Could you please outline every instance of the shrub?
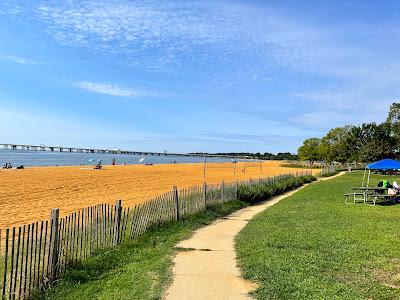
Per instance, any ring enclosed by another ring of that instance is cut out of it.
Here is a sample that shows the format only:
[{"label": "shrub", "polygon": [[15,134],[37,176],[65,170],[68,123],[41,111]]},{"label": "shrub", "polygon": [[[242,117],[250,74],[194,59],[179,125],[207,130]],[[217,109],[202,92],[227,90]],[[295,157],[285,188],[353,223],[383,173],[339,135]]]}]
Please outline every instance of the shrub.
[{"label": "shrub", "polygon": [[328,177],[333,176],[339,174],[339,171],[333,171],[335,172],[331,172],[320,175],[320,177]]},{"label": "shrub", "polygon": [[317,179],[311,175],[296,177],[292,176],[286,176],[276,181],[265,181],[251,185],[239,185],[238,196],[240,200],[250,203],[256,203],[261,201],[266,200],[272,197],[283,193],[289,190],[297,188],[306,183],[309,183]]}]

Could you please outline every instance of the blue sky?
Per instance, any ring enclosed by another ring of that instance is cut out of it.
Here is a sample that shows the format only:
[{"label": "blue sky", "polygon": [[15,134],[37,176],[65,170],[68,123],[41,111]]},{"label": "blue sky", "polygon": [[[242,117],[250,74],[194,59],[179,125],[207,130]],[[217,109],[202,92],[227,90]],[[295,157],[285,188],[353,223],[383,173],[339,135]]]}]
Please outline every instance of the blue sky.
[{"label": "blue sky", "polygon": [[242,151],[267,152],[296,151],[304,138],[321,135],[332,127],[371,121],[382,121],[386,116],[389,104],[399,99],[400,85],[400,1],[128,1],[16,1],[2,0],[0,6],[0,142],[6,142],[120,148],[137,150],[189,152],[193,151],[228,152]]}]

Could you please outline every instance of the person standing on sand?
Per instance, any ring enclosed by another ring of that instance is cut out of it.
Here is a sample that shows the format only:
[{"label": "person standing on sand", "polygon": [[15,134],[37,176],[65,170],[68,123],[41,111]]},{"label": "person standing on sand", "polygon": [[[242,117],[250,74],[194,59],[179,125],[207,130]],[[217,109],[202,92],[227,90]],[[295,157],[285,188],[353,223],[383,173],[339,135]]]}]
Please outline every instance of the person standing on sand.
[{"label": "person standing on sand", "polygon": [[116,165],[116,161],[115,158],[113,158],[112,163],[113,167],[114,166]]}]

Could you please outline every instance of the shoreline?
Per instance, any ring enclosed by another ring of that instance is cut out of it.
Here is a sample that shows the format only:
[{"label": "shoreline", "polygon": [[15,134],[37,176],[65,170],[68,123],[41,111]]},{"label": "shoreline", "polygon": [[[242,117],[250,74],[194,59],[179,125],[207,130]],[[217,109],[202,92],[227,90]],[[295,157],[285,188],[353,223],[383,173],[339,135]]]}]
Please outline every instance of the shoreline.
[{"label": "shoreline", "polygon": [[[121,164],[112,165],[110,164],[102,164],[103,167],[115,167],[138,166],[149,166],[172,165],[202,165],[205,163],[201,162],[178,162],[174,163],[158,163],[144,164],[140,163],[134,164],[135,163]],[[23,165],[24,169],[41,168],[62,168],[83,167],[93,167],[96,165],[85,164],[81,164],[83,165]],[[207,161],[206,164],[233,164],[233,162],[225,162]],[[259,164],[261,163],[258,161],[246,161],[246,163]],[[16,165],[11,169],[2,169],[0,166],[0,170],[16,170]],[[237,161],[237,163],[244,163],[244,161]],[[287,167],[283,167],[287,169],[291,169],[293,168]],[[263,161],[263,163],[269,161],[265,160],[267,161]],[[304,169],[307,170],[309,169]]]}]

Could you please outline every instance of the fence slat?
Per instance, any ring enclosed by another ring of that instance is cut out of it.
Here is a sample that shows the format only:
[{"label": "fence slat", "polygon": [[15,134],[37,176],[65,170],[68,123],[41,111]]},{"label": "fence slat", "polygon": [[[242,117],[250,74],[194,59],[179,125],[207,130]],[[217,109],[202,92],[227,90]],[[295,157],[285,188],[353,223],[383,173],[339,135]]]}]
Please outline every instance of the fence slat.
[{"label": "fence slat", "polygon": [[30,242],[29,265],[29,272],[28,287],[28,291],[27,289],[28,294],[28,298],[30,297],[31,293],[32,274],[32,264],[33,256],[33,247],[34,242],[33,239],[34,237],[35,223],[32,223],[31,232]]},{"label": "fence slat", "polygon": [[5,244],[4,265],[3,284],[2,295],[2,299],[4,299],[6,294],[7,280],[7,275],[8,257],[8,252],[9,234],[9,230],[7,227],[6,231]]},{"label": "fence slat", "polygon": [[35,225],[35,239],[34,254],[33,271],[33,275],[32,288],[34,288],[36,283],[36,274],[37,256],[37,251],[38,233],[38,222],[36,222]]},{"label": "fence slat", "polygon": [[41,280],[42,277],[40,271],[42,256],[41,258],[42,250],[42,245],[43,231],[43,227],[44,223],[45,222],[41,221],[40,231],[39,242],[39,247],[38,260],[37,275],[38,273],[37,280],[37,284],[38,288],[40,288]]},{"label": "fence slat", "polygon": [[10,268],[9,287],[9,299],[11,298],[13,287],[13,282],[14,276],[13,278],[14,266],[14,261],[15,243],[15,227],[12,228],[11,243],[11,259]]},{"label": "fence slat", "polygon": [[20,251],[21,233],[21,227],[19,227],[18,230],[17,251],[16,254],[15,274],[14,275],[14,285],[12,294],[12,298],[15,298],[17,282],[18,275],[19,259]]}]

